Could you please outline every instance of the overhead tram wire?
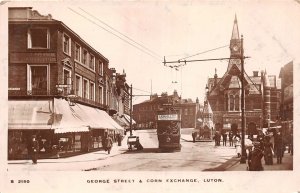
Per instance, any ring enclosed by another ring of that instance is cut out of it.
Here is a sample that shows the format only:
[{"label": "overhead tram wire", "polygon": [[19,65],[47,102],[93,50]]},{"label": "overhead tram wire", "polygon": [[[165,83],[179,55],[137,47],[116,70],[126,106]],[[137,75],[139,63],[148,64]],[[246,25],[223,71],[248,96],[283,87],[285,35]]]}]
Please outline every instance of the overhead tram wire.
[{"label": "overhead tram wire", "polygon": [[[230,45],[226,45],[222,46],[208,50],[195,54],[176,60],[178,61],[166,62],[165,56],[164,55],[164,60],[163,62],[164,66],[172,68],[175,68],[175,70],[178,70],[179,67],[185,66],[187,62],[202,61],[204,60],[185,60],[188,58],[202,54],[217,50],[223,48],[227,47]],[[168,63],[179,63],[179,65],[165,65]],[[219,60],[223,60],[226,58],[222,58]],[[207,59],[210,60],[217,60],[215,59]],[[185,64],[180,64],[182,62]]]},{"label": "overhead tram wire", "polygon": [[132,88],[135,90],[142,91],[142,92],[151,93],[151,92],[140,89],[136,88]]},{"label": "overhead tram wire", "polygon": [[97,23],[81,14],[69,7],[67,8],[69,9],[76,14],[80,16],[97,26],[111,34],[115,36],[123,41],[139,50],[155,59],[159,61],[161,60],[156,56],[152,55],[154,54],[149,53],[149,50],[148,52],[133,44],[125,39],[124,39],[116,34],[110,31],[102,26],[98,25]]},{"label": "overhead tram wire", "polygon": [[102,23],[104,25],[108,27],[114,31],[128,39],[138,45],[151,53],[156,56],[160,58],[163,57],[161,56],[155,52],[151,50],[145,46],[139,43],[128,36],[126,35],[114,28],[109,25],[95,16],[85,10],[81,8],[78,8],[81,10],[91,17]]},{"label": "overhead tram wire", "polygon": [[220,49],[226,47],[230,46],[228,45],[224,45],[226,46],[223,46],[215,48],[208,50],[195,54],[194,54],[190,56],[189,56],[179,59],[179,61],[184,60],[191,57],[206,53],[212,51]]}]

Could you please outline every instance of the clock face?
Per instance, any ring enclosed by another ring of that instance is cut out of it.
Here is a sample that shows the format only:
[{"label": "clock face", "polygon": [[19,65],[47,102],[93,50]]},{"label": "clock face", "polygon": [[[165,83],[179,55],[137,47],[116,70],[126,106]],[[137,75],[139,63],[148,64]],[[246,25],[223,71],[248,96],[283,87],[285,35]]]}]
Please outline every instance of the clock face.
[{"label": "clock face", "polygon": [[234,45],[233,48],[234,51],[238,51],[239,49],[238,45]]}]

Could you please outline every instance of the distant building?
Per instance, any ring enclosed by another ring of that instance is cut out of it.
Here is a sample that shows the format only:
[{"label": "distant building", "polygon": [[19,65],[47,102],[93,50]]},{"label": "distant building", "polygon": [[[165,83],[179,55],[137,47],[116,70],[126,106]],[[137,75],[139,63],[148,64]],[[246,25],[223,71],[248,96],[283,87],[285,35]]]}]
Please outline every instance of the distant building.
[{"label": "distant building", "polygon": [[194,102],[190,99],[182,99],[178,95],[177,91],[173,91],[175,92],[171,95],[166,94],[168,93],[162,93],[160,97],[156,94],[150,96],[150,99],[141,103],[133,105],[133,118],[136,122],[136,128],[157,128],[156,122],[157,118],[157,111],[164,109],[165,105],[172,104],[176,108],[180,110],[181,114],[181,128],[196,128],[196,123],[197,113],[199,110],[199,103],[198,99]]},{"label": "distant building", "polygon": [[[237,132],[241,130],[241,75],[241,40],[238,28],[237,18],[235,17],[230,44],[230,58],[225,74],[220,78],[217,76],[217,69],[213,78],[209,78],[207,84],[207,100],[212,109],[213,115],[214,130],[219,131],[227,131],[231,130]],[[259,128],[268,127],[269,123],[277,122],[278,118],[280,106],[280,86],[275,75],[267,75],[267,71],[262,71],[259,75],[259,71],[254,71],[252,76],[248,75],[246,71],[244,75],[245,95],[245,116],[246,134],[257,134]]]}]

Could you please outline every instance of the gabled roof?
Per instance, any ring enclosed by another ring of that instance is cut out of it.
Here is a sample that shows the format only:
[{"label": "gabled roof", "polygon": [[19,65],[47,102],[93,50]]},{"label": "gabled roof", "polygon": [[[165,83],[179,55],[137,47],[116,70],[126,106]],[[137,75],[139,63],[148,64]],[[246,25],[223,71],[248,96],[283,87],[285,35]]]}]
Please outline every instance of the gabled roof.
[{"label": "gabled roof", "polygon": [[[232,76],[241,74],[241,69],[240,71],[239,67],[234,64],[233,64],[229,70],[225,73],[220,81],[218,81],[218,83],[211,91],[209,95],[218,95],[218,91],[222,86],[224,89],[229,88],[229,84],[232,77]],[[244,72],[245,85],[245,89],[248,84],[249,86],[249,94],[260,94],[260,92],[258,89],[247,74],[248,73]]]}]

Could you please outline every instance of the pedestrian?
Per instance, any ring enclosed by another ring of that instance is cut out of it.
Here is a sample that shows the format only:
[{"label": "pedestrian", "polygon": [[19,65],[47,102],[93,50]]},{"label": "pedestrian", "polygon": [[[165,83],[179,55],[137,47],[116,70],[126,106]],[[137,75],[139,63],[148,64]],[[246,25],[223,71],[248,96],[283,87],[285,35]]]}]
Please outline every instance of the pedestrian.
[{"label": "pedestrian", "polygon": [[38,155],[39,149],[39,143],[35,135],[32,136],[31,145],[31,152],[30,150],[31,154],[31,157],[33,164],[37,164]]},{"label": "pedestrian", "polygon": [[217,133],[217,142],[218,146],[220,146],[221,136],[221,134],[219,133]]},{"label": "pedestrian", "polygon": [[230,146],[233,146],[233,134],[230,130],[229,135],[229,142]]},{"label": "pedestrian", "polygon": [[113,145],[113,141],[110,135],[108,135],[106,139],[106,146],[108,153],[109,155],[110,153]]},{"label": "pedestrian", "polygon": [[273,165],[273,147],[271,141],[270,143],[270,138],[269,136],[265,136],[264,151],[264,156],[265,164],[268,165]]},{"label": "pedestrian", "polygon": [[226,146],[227,138],[227,134],[225,133],[222,134],[223,146]]},{"label": "pedestrian", "polygon": [[259,142],[255,142],[254,145],[254,150],[250,153],[249,157],[250,155],[250,161],[251,159],[250,164],[251,162],[249,169],[249,171],[260,171],[264,170],[262,164],[261,160],[263,156],[264,155],[262,150],[260,148],[260,144]]},{"label": "pedestrian", "polygon": [[247,148],[248,152],[247,156],[248,154],[247,159],[248,163],[247,170],[251,170],[249,169],[253,166],[251,166],[252,152],[252,146]]},{"label": "pedestrian", "polygon": [[241,143],[239,138],[236,138],[236,142],[235,146],[236,150],[236,153],[238,157],[241,157]]},{"label": "pedestrian", "polygon": [[218,136],[217,138],[217,132],[215,133],[213,138],[215,142],[215,146],[217,146],[217,142],[218,138],[217,140]]},{"label": "pedestrian", "polygon": [[277,163],[280,164],[282,163],[282,159],[284,151],[284,147],[282,135],[279,131],[275,137],[275,145],[276,149],[275,152],[276,150]]},{"label": "pedestrian", "polygon": [[194,130],[192,133],[193,143],[195,143],[196,138],[197,134]]},{"label": "pedestrian", "polygon": [[117,134],[118,147],[119,146],[123,145],[122,144],[122,138],[121,134]]},{"label": "pedestrian", "polygon": [[288,154],[289,152],[292,156],[293,154],[293,135],[291,132],[288,136]]}]

